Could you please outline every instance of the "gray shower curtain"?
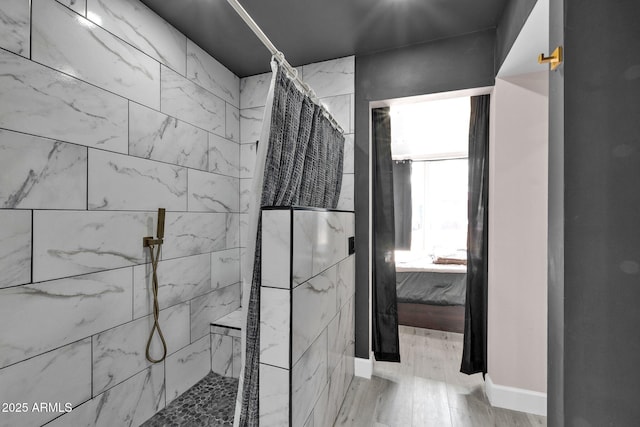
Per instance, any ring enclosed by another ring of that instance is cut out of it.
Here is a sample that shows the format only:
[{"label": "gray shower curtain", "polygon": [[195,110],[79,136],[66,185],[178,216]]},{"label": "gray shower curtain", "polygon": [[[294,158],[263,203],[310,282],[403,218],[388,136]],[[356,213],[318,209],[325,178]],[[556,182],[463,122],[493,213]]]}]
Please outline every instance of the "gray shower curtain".
[{"label": "gray shower curtain", "polygon": [[489,125],[490,95],[482,95],[471,98],[471,110],[469,132],[469,185],[468,208],[467,287],[465,309],[465,321],[461,372],[468,374],[487,372],[487,305],[488,291],[487,287],[488,269],[488,204],[489,164]]},{"label": "gray shower curtain", "polygon": [[[338,202],[342,181],[344,137],[340,131],[333,127],[321,108],[299,90],[279,65],[276,73],[269,135],[260,206],[306,206],[326,208],[335,208]],[[253,273],[247,310],[246,341],[246,352],[239,425],[245,427],[259,426],[259,363],[260,347],[259,324],[260,320],[261,246],[261,220],[259,216]]]}]

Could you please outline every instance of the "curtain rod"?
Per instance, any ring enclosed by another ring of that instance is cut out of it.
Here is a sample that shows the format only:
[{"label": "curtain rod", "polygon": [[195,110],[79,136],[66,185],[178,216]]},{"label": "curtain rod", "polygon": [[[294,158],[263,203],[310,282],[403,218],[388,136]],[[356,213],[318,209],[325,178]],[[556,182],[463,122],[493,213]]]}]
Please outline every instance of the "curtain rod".
[{"label": "curtain rod", "polygon": [[314,90],[299,77],[298,72],[285,58],[283,53],[279,51],[262,30],[239,2],[238,0],[226,0],[258,38],[271,53],[273,58],[284,67],[294,81],[298,83],[306,93],[322,110],[324,114],[341,133],[345,132],[335,119],[317,97]]}]

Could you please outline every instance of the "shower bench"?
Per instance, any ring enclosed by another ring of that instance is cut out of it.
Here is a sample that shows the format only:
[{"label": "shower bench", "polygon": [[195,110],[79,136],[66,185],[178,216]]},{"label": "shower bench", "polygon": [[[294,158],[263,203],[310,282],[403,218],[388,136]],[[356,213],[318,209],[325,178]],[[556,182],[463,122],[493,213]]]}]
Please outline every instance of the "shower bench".
[{"label": "shower bench", "polygon": [[241,366],[241,362],[240,355],[241,349],[240,345],[242,324],[243,323],[242,310],[238,309],[212,322],[211,323],[211,363],[213,372],[225,377],[229,377],[238,378]]}]

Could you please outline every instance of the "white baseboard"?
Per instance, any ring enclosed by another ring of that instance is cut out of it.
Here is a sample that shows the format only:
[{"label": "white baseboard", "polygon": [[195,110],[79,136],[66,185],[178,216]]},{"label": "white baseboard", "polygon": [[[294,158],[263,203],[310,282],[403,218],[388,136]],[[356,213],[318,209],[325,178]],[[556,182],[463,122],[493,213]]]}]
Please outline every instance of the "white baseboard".
[{"label": "white baseboard", "polygon": [[529,413],[537,415],[546,416],[547,410],[547,394],[545,393],[495,384],[487,373],[485,381],[485,388],[487,396],[492,406]]},{"label": "white baseboard", "polygon": [[371,379],[373,370],[373,359],[371,358],[367,359],[355,357],[354,360],[354,375],[358,377],[366,378],[367,379]]}]

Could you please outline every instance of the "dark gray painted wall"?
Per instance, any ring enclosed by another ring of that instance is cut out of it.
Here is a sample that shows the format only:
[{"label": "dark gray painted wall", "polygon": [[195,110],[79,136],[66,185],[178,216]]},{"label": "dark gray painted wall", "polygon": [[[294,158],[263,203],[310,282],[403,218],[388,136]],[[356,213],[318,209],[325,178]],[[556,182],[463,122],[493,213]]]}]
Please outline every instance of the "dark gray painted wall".
[{"label": "dark gray painted wall", "polygon": [[496,65],[495,69],[498,70],[506,58],[511,48],[533,8],[538,0],[517,0],[513,1],[508,1],[503,12],[498,24],[496,32]]},{"label": "dark gray painted wall", "polygon": [[356,357],[368,358],[369,326],[369,316],[368,303],[369,299],[368,278],[370,267],[368,260],[369,248],[368,238],[369,222],[368,206],[369,200],[369,102],[373,101],[494,85],[495,78],[494,65],[495,30],[489,30],[370,55],[356,57],[355,94],[355,135],[355,191],[356,239]]},{"label": "dark gray painted wall", "polygon": [[[550,330],[554,334],[550,343],[550,375],[559,375],[549,383],[549,426],[635,426],[640,421],[640,373],[638,369],[640,358],[640,272],[640,119],[640,1],[564,0],[564,43],[566,54],[563,84],[562,75],[554,78],[551,91],[564,89],[564,93],[551,97],[554,115],[561,114],[564,97],[564,130],[560,126],[552,128],[551,145],[560,143],[563,132],[564,186],[564,247],[558,244],[553,249],[552,262],[564,250],[564,271],[552,269],[550,289]],[[551,175],[550,185],[562,186],[562,176]],[[552,0],[553,10],[563,2]],[[563,359],[563,367],[553,365]],[[551,235],[550,243],[559,238]]]},{"label": "dark gray painted wall", "polygon": [[[548,230],[548,347],[547,370],[547,417],[549,426],[564,426],[564,369],[564,202],[564,64],[549,75],[549,125]],[[550,46],[548,51],[552,52],[556,46],[564,45],[564,27],[563,12],[564,0],[550,0]]]}]

